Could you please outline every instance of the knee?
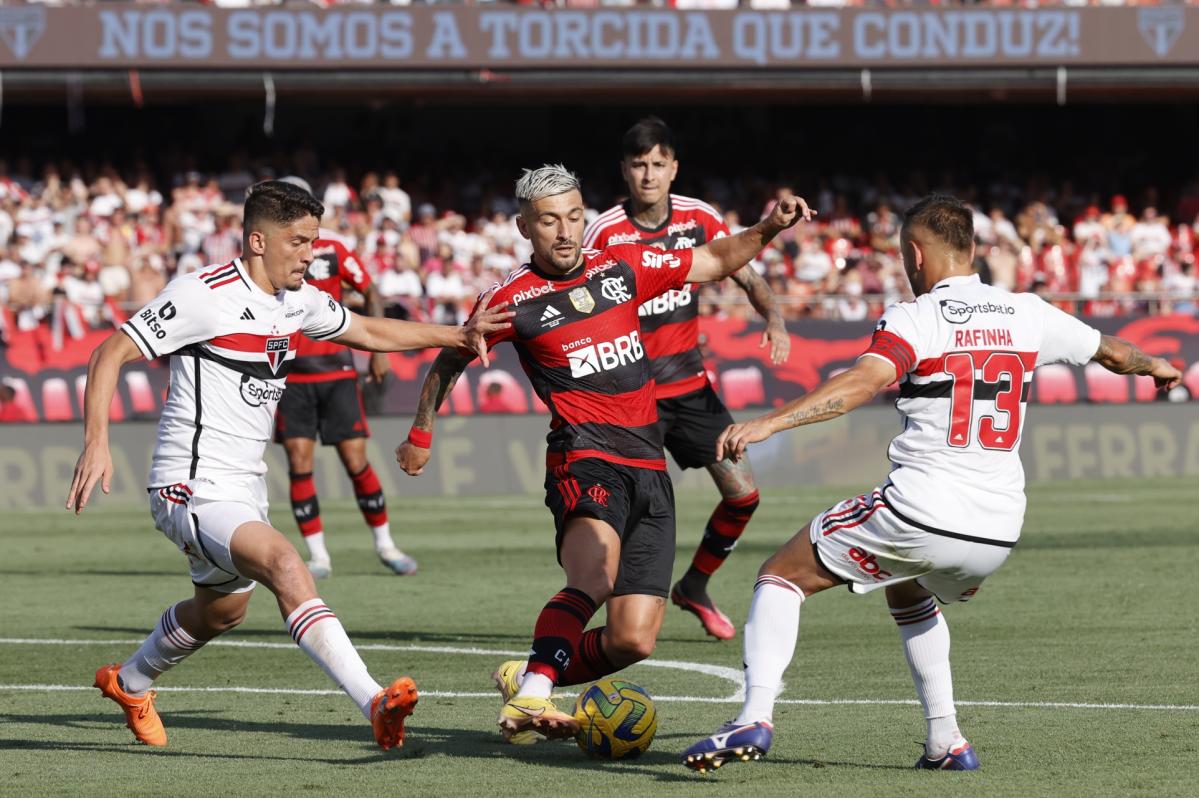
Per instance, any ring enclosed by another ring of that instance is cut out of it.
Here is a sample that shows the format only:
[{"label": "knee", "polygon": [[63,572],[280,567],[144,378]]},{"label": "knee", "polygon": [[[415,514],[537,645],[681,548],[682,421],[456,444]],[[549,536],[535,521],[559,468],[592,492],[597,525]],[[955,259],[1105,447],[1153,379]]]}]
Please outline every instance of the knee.
[{"label": "knee", "polygon": [[369,465],[364,453],[356,452],[345,452],[341,453],[341,459],[344,467],[347,473],[350,477],[355,477],[362,473]]},{"label": "knee", "polygon": [[263,569],[264,575],[263,580],[278,597],[282,593],[302,591],[311,586],[311,574],[295,549],[288,545],[276,547],[265,560]]},{"label": "knee", "polygon": [[628,665],[649,658],[653,653],[656,643],[656,637],[652,630],[638,627],[630,628],[615,628],[610,625],[607,629],[609,647],[609,657],[619,664]]}]

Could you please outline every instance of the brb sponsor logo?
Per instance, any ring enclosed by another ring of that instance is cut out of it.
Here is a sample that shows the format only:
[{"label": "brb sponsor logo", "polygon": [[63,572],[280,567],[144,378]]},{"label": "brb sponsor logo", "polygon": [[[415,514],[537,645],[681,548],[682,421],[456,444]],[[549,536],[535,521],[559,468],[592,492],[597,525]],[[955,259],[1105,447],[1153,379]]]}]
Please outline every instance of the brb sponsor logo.
[{"label": "brb sponsor logo", "polygon": [[849,549],[848,556],[857,566],[862,572],[870,576],[877,581],[883,581],[891,577],[892,573],[881,568],[876,559],[875,555],[870,554],[862,549],[856,547]]},{"label": "brb sponsor logo", "polygon": [[673,289],[642,304],[638,310],[638,315],[642,317],[672,313],[679,308],[690,305],[693,299],[690,283],[680,290]]},{"label": "brb sponsor logo", "polygon": [[[621,366],[641,360],[644,356],[644,350],[637,330],[628,335],[620,336],[612,341],[602,341],[595,344],[589,344],[567,353],[572,377],[577,378],[588,376],[615,369]],[[564,349],[568,347],[574,345],[564,345]]]},{"label": "brb sponsor logo", "polygon": [[261,380],[254,378],[247,374],[242,376],[240,388],[241,397],[246,404],[252,407],[259,407],[268,402],[277,402],[282,398],[284,387],[276,386]]},{"label": "brb sponsor logo", "polygon": [[968,322],[974,314],[990,314],[1011,315],[1015,314],[1015,307],[1008,305],[1001,305],[988,302],[972,305],[959,300],[949,299],[940,300],[940,311],[944,319],[953,324],[962,324]]}]

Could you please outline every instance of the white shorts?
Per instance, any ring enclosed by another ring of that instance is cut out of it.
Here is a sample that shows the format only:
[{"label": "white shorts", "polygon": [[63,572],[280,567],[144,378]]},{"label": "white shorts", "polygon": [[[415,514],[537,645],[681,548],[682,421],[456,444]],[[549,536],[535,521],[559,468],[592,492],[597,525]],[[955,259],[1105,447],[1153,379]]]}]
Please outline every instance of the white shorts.
[{"label": "white shorts", "polygon": [[209,480],[199,479],[159,488],[149,488],[151,511],[157,528],[188,557],[192,583],[224,593],[240,593],[252,590],[257,583],[237,573],[229,550],[234,531],[242,524],[253,521],[268,523],[266,481],[260,478],[234,487],[218,486]]},{"label": "white shorts", "polygon": [[813,519],[810,526],[810,538],[820,564],[847,583],[852,593],[863,594],[887,585],[914,580],[943,603],[968,600],[976,593],[984,579],[1000,567],[1010,554],[1013,543],[991,543],[950,532],[939,532],[902,519],[887,505],[881,487],[872,492],[841,502]]}]

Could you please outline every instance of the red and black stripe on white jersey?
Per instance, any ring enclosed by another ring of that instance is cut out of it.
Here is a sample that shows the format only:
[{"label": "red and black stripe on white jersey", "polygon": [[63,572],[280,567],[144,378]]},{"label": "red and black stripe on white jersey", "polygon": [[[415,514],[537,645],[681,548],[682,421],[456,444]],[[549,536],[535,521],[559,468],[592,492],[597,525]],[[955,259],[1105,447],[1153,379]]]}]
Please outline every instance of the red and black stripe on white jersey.
[{"label": "red and black stripe on white jersey", "polygon": [[[322,230],[321,237],[314,242],[314,258],[305,275],[306,281],[329,294],[340,303],[343,296],[343,287],[347,286],[364,295],[372,280],[357,256],[339,239]],[[329,342],[302,338],[299,343],[299,350],[291,369],[290,379],[294,383],[353,378],[357,376],[349,349],[342,345]]]},{"label": "red and black stripe on white jersey", "polygon": [[[692,392],[707,385],[707,377],[698,348],[698,307],[690,286],[686,285],[643,304],[640,309],[645,346],[657,386],[657,398],[667,398]],[[602,214],[589,226],[584,236],[584,246],[597,249],[616,244],[634,243],[669,250],[692,249],[730,233],[717,210],[700,200],[671,194],[666,220],[654,229],[645,228],[630,218],[631,207],[628,202],[615,206]]]},{"label": "red and black stripe on white jersey", "polygon": [[551,411],[546,467],[591,457],[629,466],[661,470],[666,468],[658,424],[655,387],[641,336],[638,305],[684,284],[691,265],[691,251],[668,253],[637,245],[619,245],[600,250],[583,250],[581,265],[567,275],[548,274],[531,263],[515,271],[497,292],[492,302],[508,301],[515,314],[511,327],[489,336],[490,346],[511,340],[534,390]]}]

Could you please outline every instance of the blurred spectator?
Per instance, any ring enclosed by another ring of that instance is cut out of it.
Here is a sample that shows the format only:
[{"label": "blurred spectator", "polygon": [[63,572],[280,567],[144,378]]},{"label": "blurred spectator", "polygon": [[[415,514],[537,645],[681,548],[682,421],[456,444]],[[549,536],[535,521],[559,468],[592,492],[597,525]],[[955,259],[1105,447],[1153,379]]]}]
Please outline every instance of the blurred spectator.
[{"label": "blurred spectator", "polygon": [[0,382],[0,423],[30,423],[38,420],[27,408],[17,401],[15,389],[8,381]]}]

